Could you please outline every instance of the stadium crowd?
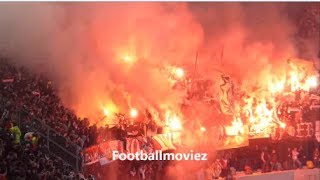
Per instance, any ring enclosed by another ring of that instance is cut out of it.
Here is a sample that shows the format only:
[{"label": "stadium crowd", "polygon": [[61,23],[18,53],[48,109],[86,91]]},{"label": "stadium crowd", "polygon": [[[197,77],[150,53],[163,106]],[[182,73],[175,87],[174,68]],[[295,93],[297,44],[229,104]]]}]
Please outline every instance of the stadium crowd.
[{"label": "stadium crowd", "polygon": [[[43,139],[39,138],[36,134],[32,135],[31,140],[28,136],[24,141],[17,141],[20,134],[13,131],[19,131],[19,128],[13,123],[10,129],[10,125],[3,129],[1,129],[0,148],[0,179],[15,179],[19,180],[30,179],[49,179],[73,179],[78,176],[80,177],[80,174],[75,173],[75,172],[71,166],[67,164],[60,158],[54,155],[49,152]],[[28,135],[33,134],[30,131]]]},{"label": "stadium crowd", "polygon": [[[41,75],[35,75],[24,68],[14,66],[2,58],[0,62],[0,76],[3,80],[0,84],[0,133],[0,180],[13,179],[39,179],[44,180],[57,179],[95,179],[91,175],[85,178],[83,174],[77,172],[61,158],[49,151],[47,139],[40,135],[50,131],[50,138],[56,141],[71,152],[80,156],[82,150],[97,143],[98,135],[105,130],[89,125],[88,119],[80,119],[69,109],[64,107],[52,86],[52,82]],[[99,166],[89,167],[96,170],[96,179],[110,175],[110,172],[121,172],[114,175],[121,179],[152,179],[175,178],[174,175],[185,176],[192,176],[199,179],[210,179],[222,177],[232,178],[236,171],[243,171],[247,174],[251,174],[259,169],[263,172],[277,171],[301,168],[305,165],[309,168],[319,168],[319,147],[317,143],[311,142],[297,146],[295,141],[284,145],[271,143],[267,146],[261,144],[232,150],[219,151],[215,159],[208,161],[205,165],[193,172],[186,173],[181,171],[181,164],[158,161],[150,162],[116,162],[115,166],[103,169]],[[313,5],[306,13],[305,19],[299,19],[300,23],[299,36],[310,37],[320,32],[320,11]],[[116,138],[123,139],[122,134],[123,128],[116,127]],[[30,127],[37,123],[37,133]],[[170,174],[171,170],[177,173]],[[253,155],[248,158],[248,154]]]},{"label": "stadium crowd", "polygon": [[[124,140],[128,136],[126,132],[129,126],[122,114],[118,115],[121,123],[113,128],[98,129],[94,126],[89,126],[88,119],[79,119],[68,109],[64,107],[56,94],[49,81],[42,77],[29,73],[26,69],[13,67],[7,60],[2,59],[0,63],[0,74],[3,78],[0,84],[0,101],[1,105],[0,109],[2,114],[0,122],[1,128],[0,154],[1,162],[0,171],[2,179],[25,179],[30,176],[34,179],[86,179],[83,175],[77,172],[69,165],[49,151],[47,140],[40,135],[50,131],[50,139],[54,140],[78,156],[83,149],[95,144],[102,138]],[[319,152],[317,143],[312,142],[296,147],[297,143],[292,142],[283,146],[283,141],[276,144],[268,142],[269,146],[256,145],[237,149],[221,151],[217,154],[216,159],[209,161],[199,169],[195,170],[187,175],[200,179],[209,179],[223,177],[232,177],[236,171],[244,170],[247,175],[257,171],[268,172],[300,168],[304,165],[310,168],[319,167]],[[97,179],[103,179],[111,174],[120,179],[152,179],[175,178],[184,176],[182,164],[158,161],[150,162],[126,162],[117,162],[110,167],[105,167],[97,165],[90,167],[86,170],[94,173]],[[137,127],[140,135],[145,133],[146,126],[152,130],[156,127],[150,120],[144,127],[142,123]],[[303,119],[309,120],[320,114],[310,115],[311,111],[307,111],[302,115],[307,115]],[[290,121],[294,122],[296,118],[292,117]],[[248,158],[247,154],[253,155]],[[33,129],[35,123],[37,128]]]},{"label": "stadium crowd", "polygon": [[2,60],[0,73],[4,80],[9,82],[2,82],[1,87],[4,91],[0,92],[2,107],[2,112],[5,112],[3,119],[8,119],[12,113],[19,111],[24,111],[25,113],[24,117],[26,122],[33,120],[32,118],[40,119],[52,128],[57,132],[56,136],[61,136],[67,139],[64,145],[75,143],[82,148],[95,144],[94,140],[95,138],[95,127],[89,127],[89,123],[87,119],[80,119],[76,117],[73,112],[63,106],[59,98],[55,93],[51,86],[51,82],[46,79],[42,76],[35,76],[34,74],[30,74],[25,68],[15,68],[14,66],[10,66],[6,60]]},{"label": "stadium crowd", "polygon": [[[76,117],[71,111],[62,106],[59,99],[51,88],[50,83],[43,78],[32,75],[27,70],[10,65],[6,59],[1,59],[0,66],[0,75],[2,78],[0,85],[0,108],[2,115],[0,121],[0,179],[75,179],[73,178],[81,179],[81,175],[77,174],[71,166],[65,163],[65,161],[48,151],[47,143],[45,138],[42,138],[37,134],[46,131],[44,124],[48,125],[55,130],[51,134],[53,139],[57,140],[63,146],[67,148],[73,145],[79,153],[81,149],[86,147],[93,143],[92,131],[86,123],[86,120],[80,121]],[[40,132],[32,132],[32,129],[27,125],[31,125],[36,117],[40,120]]]},{"label": "stadium crowd", "polygon": [[[1,162],[0,167],[1,179],[26,179],[26,177],[32,177],[32,179],[85,179],[83,175],[75,172],[72,167],[59,158],[48,151],[46,139],[37,133],[45,133],[50,127],[52,132],[50,138],[58,141],[62,146],[67,148],[79,156],[82,149],[95,144],[97,140],[98,129],[93,126],[89,126],[88,120],[83,120],[79,119],[68,109],[63,106],[53,90],[49,81],[42,77],[38,77],[33,75],[23,68],[16,68],[8,63],[6,60],[2,59],[0,65],[0,74],[3,78],[0,84],[1,117],[0,156]],[[207,177],[206,179],[231,176],[237,171],[243,170],[248,174],[252,173],[260,169],[264,172],[301,168],[304,164],[310,167],[319,167],[319,152],[318,147],[311,144],[305,146],[295,147],[296,143],[293,143],[286,146],[275,146],[263,147],[260,145],[218,152],[217,159],[210,161],[204,167],[194,172],[194,176]],[[121,179],[135,179],[174,178],[175,175],[168,173],[174,169],[176,173],[181,167],[180,163],[155,162],[142,163],[130,162],[118,162],[117,168],[119,168],[117,172],[128,172],[115,175]],[[111,175],[107,168],[103,169],[95,167],[97,178],[101,178]],[[123,126],[116,126],[113,138],[122,139]],[[33,128],[27,128],[35,122],[35,117],[40,122],[38,132],[32,132]],[[253,154],[249,158],[247,154]],[[151,122],[150,127],[154,127]],[[312,165],[307,161],[312,161]],[[73,150],[71,147],[77,147]],[[178,175],[183,176],[183,173]]]}]

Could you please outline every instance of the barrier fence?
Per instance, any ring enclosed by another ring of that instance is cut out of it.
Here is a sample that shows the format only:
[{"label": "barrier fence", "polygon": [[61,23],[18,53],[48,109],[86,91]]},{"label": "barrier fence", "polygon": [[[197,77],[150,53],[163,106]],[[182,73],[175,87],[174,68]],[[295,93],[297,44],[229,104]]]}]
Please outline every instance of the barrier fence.
[{"label": "barrier fence", "polygon": [[245,174],[239,175],[237,175],[233,178],[236,180],[271,180],[275,179],[288,180],[319,180],[320,178],[320,169],[318,168],[314,168],[316,169],[301,169],[295,170],[283,171],[267,173],[261,173],[250,175],[243,175]]},{"label": "barrier fence", "polygon": [[63,136],[46,124],[44,121],[34,117],[24,110],[19,110],[11,114],[11,119],[16,120],[21,131],[25,133],[30,131],[38,133],[45,141],[49,152],[59,157],[74,168],[74,170],[78,172],[82,170],[82,158],[81,154],[82,148],[76,144],[70,142]]}]

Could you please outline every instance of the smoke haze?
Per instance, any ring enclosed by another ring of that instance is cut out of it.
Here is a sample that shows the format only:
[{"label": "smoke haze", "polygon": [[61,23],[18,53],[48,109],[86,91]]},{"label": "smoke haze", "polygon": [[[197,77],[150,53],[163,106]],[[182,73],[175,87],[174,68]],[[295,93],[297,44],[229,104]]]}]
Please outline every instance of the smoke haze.
[{"label": "smoke haze", "polygon": [[[199,75],[205,75],[213,79],[218,78],[220,69],[233,77],[244,86],[252,86],[262,83],[260,77],[274,69],[278,65],[288,58],[297,56],[292,38],[297,29],[289,21],[287,13],[288,4],[280,3],[87,3],[30,3],[26,4],[10,3],[0,5],[0,48],[1,52],[20,64],[41,72],[46,72],[56,85],[60,96],[64,103],[82,117],[91,117],[93,123],[97,112],[101,112],[101,106],[115,105],[118,109],[126,112],[130,107],[143,108],[151,106],[157,110],[167,108],[177,109],[183,97],[183,92],[172,91],[166,75],[161,71],[161,67],[168,65],[183,67],[189,72],[193,72],[195,53],[199,52],[197,71]],[[128,63],[123,60],[126,55],[131,59]],[[221,83],[216,79],[216,87]]]}]

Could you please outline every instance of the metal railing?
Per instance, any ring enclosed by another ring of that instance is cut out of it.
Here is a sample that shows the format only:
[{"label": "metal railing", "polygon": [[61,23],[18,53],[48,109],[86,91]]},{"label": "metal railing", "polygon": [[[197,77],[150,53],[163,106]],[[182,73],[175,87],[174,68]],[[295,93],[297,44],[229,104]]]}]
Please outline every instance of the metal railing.
[{"label": "metal railing", "polygon": [[[62,159],[74,168],[74,170],[78,172],[82,170],[82,166],[81,147],[76,144],[69,142],[65,137],[61,135],[54,129],[47,125],[44,121],[32,116],[27,112],[23,110],[19,110],[11,114],[11,118],[17,120],[18,125],[23,132],[33,131],[40,135],[40,136],[46,140],[46,145],[50,153],[52,153]],[[28,118],[31,118],[31,121],[27,121]]]}]

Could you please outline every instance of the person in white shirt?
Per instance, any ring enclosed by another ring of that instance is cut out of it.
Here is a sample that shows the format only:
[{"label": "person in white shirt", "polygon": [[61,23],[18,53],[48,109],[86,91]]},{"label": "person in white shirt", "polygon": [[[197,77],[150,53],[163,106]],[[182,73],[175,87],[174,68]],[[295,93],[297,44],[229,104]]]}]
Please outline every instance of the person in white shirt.
[{"label": "person in white shirt", "polygon": [[296,164],[298,164],[298,167],[301,168],[302,166],[302,164],[298,158],[299,152],[298,153],[297,148],[294,148],[292,151],[292,157],[293,163],[293,167],[296,168]]}]

